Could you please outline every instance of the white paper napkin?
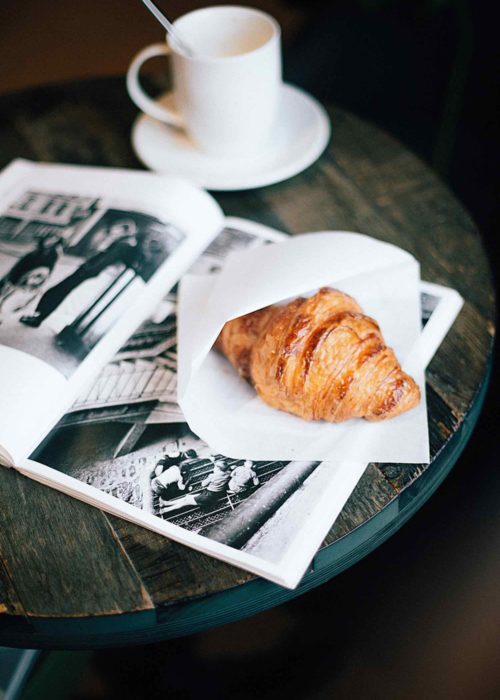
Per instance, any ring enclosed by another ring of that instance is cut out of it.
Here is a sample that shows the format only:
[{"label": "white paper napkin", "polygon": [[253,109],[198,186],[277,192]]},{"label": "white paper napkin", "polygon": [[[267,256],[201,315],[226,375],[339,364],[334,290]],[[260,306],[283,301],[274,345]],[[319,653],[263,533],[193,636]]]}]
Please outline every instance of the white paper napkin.
[{"label": "white paper napkin", "polygon": [[[286,241],[231,255],[219,275],[203,276],[188,275],[182,280],[179,297],[178,324],[179,375],[178,399],[190,428],[216,450],[229,457],[259,460],[301,460],[424,463],[429,461],[429,450],[423,363],[420,359],[417,342],[421,329],[419,285],[419,264],[408,252],[361,234],[341,232],[323,232],[297,236]],[[377,319],[387,345],[393,348],[404,369],[412,374],[421,389],[422,399],[417,408],[396,418],[376,423],[355,419],[338,424],[305,420],[267,406],[258,398],[254,389],[244,381],[221,354],[211,348],[226,321],[271,304],[314,292],[322,286],[333,286],[353,296],[367,315]]]}]

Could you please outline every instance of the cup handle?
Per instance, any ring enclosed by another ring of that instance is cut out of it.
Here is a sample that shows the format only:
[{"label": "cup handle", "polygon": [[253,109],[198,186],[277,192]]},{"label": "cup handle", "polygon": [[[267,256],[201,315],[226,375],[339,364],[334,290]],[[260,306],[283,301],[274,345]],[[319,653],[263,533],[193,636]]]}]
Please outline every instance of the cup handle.
[{"label": "cup handle", "polygon": [[143,112],[156,119],[175,127],[182,128],[184,125],[182,117],[179,113],[160,105],[144,92],[140,84],[139,77],[141,67],[149,59],[162,55],[169,56],[171,52],[170,48],[166,43],[150,45],[141,50],[134,58],[128,70],[126,80],[127,90],[131,99]]}]

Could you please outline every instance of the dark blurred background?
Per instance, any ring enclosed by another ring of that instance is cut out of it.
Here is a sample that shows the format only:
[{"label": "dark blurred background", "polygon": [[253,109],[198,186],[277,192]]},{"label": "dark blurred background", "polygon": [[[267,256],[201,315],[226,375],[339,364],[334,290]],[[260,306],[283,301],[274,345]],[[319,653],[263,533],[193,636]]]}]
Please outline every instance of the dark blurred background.
[{"label": "dark blurred background", "polygon": [[[245,621],[186,639],[134,649],[102,651],[91,655],[59,655],[59,691],[54,685],[48,698],[64,697],[69,683],[73,700],[105,700],[145,698],[306,698],[371,699],[443,698],[485,700],[500,698],[500,478],[498,450],[494,437],[498,432],[498,373],[496,369],[486,406],[467,449],[441,488],[404,529],[363,561],[324,586],[288,604]],[[309,90],[324,102],[334,102],[389,131],[436,169],[476,220],[493,263],[498,253],[500,129],[498,28],[493,3],[452,0],[265,0],[247,3],[275,14],[284,29],[285,78]],[[24,0],[3,0],[0,9],[0,93],[62,80],[124,73],[132,55],[144,45],[162,39],[162,32],[138,0]],[[172,19],[202,5],[223,3],[159,0],[159,4]],[[32,697],[44,697],[41,686]]]}]

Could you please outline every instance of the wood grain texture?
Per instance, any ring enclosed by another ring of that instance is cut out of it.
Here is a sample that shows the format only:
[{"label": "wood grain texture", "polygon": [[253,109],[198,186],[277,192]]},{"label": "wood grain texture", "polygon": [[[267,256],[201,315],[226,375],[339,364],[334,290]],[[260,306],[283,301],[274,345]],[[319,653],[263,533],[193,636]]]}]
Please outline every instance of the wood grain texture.
[{"label": "wood grain texture", "polygon": [[396,494],[396,489],[378,468],[375,464],[370,464],[363,475],[334,525],[326,537],[323,547],[329,545],[345,535],[382,510],[387,504],[393,500]]},{"label": "wood grain texture", "polygon": [[[458,425],[458,421],[447,405],[433,389],[430,384],[426,386],[426,396],[428,413],[431,417],[429,424],[429,439],[431,460],[435,459],[448,439],[453,435]],[[377,464],[376,466],[383,476],[398,494],[424,473],[428,466],[423,464]]]},{"label": "wood grain texture", "polygon": [[[432,171],[387,134],[344,111],[332,107],[333,138],[327,152],[312,168],[283,183],[245,193],[221,193],[216,196],[228,215],[243,216],[291,233],[332,229],[364,232],[409,250],[421,261],[423,278],[457,288],[467,302],[456,323],[431,364],[427,373],[430,440],[433,458],[441,452],[473,408],[491,354],[494,329],[494,301],[489,269],[479,236],[469,216]],[[86,616],[172,605],[233,588],[253,578],[248,574],[181,546],[151,532],[98,511],[17,476],[13,471],[0,474],[0,511],[3,519],[0,534],[0,611],[25,616]],[[19,156],[44,160],[123,167],[141,167],[129,146],[130,127],[137,112],[127,98],[123,79],[110,79],[43,88],[0,99],[0,166]],[[424,465],[370,465],[326,539],[325,546],[331,545],[382,511],[431,468]]]},{"label": "wood grain texture", "polygon": [[136,568],[141,574],[143,582],[155,604],[160,605],[178,602],[194,597],[216,593],[249,581],[254,575],[185,547],[160,535],[112,516],[108,516],[115,531]]},{"label": "wood grain texture", "polygon": [[14,615],[26,617],[26,612],[23,607],[16,590],[14,582],[12,578],[11,572],[8,571],[7,564],[0,555],[0,616],[4,614]]},{"label": "wood grain texture", "polygon": [[[0,540],[0,556],[3,567],[13,585],[8,586],[3,578],[6,601],[2,601],[9,611],[22,606],[27,617],[100,615],[152,609],[151,600],[131,562],[102,513],[98,510],[32,481],[9,469],[3,469],[1,474],[0,509],[2,516],[2,530]],[[13,590],[18,598],[13,598]]]}]

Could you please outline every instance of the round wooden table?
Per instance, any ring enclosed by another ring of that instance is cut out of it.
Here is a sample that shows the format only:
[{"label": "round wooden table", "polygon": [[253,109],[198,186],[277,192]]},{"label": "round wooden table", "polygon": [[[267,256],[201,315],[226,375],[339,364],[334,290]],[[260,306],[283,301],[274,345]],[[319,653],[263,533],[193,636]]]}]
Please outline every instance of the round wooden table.
[{"label": "round wooden table", "polygon": [[[432,461],[430,465],[370,464],[297,590],[287,590],[203,555],[26,479],[12,470],[0,469],[0,645],[32,647],[95,647],[149,642],[189,634],[248,616],[297,596],[338,574],[386,540],[426,501],[454,465],[472,432],[484,398],[491,364],[494,329],[494,296],[488,263],[477,230],[466,212],[430,169],[384,132],[332,106],[333,140],[323,157],[307,171],[283,183],[258,190],[215,195],[227,214],[246,217],[291,233],[330,229],[360,231],[410,250],[422,264],[422,278],[456,288],[467,302],[427,371],[427,394]],[[126,95],[123,77],[40,88],[0,98],[0,164],[3,168],[14,157],[118,167],[141,167],[130,147],[130,129],[137,112]]]}]

